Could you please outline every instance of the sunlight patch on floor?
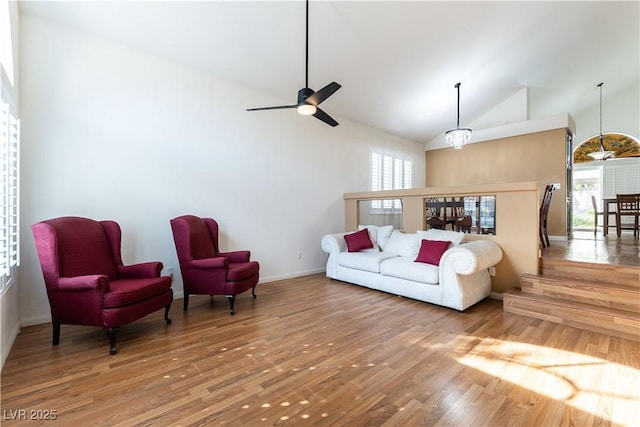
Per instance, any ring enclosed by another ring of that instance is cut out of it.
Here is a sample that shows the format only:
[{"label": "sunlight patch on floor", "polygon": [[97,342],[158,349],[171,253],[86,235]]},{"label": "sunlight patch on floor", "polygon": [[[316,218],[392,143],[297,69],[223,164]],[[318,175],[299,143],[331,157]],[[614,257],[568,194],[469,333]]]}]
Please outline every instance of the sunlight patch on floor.
[{"label": "sunlight patch on floor", "polygon": [[[531,391],[562,402],[582,411],[598,416],[604,416],[610,421],[622,425],[640,405],[640,370],[595,357],[573,352],[524,343],[487,338],[466,355],[455,358],[458,362]],[[612,399],[613,403],[609,409],[602,407],[602,398]]]}]

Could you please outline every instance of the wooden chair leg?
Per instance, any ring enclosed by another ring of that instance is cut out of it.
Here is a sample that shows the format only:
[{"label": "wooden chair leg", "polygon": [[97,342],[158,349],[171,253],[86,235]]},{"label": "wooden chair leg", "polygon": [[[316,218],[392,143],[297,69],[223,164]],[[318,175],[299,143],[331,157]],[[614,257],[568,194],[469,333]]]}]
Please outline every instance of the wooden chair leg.
[{"label": "wooden chair leg", "polygon": [[187,312],[189,300],[189,294],[185,292],[184,294],[183,303],[183,310]]},{"label": "wooden chair leg", "polygon": [[236,296],[234,295],[226,295],[227,298],[229,302],[230,308],[230,314],[233,315],[235,314],[234,307],[235,300]]},{"label": "wooden chair leg", "polygon": [[172,320],[169,317],[169,312],[171,305],[170,303],[169,305],[165,306],[164,318],[166,323],[167,324],[171,324]]},{"label": "wooden chair leg", "polygon": [[252,289],[252,295],[254,299],[256,298],[255,289],[255,285]]},{"label": "wooden chair leg", "polygon": [[547,248],[549,245],[550,247],[550,243],[548,235],[548,231],[546,227],[545,227],[544,231],[544,235]]},{"label": "wooden chair leg", "polygon": [[110,350],[108,354],[113,355],[117,353],[116,338],[116,334],[117,328],[105,328],[106,333],[109,338],[110,344]]},{"label": "wooden chair leg", "polygon": [[61,323],[53,323],[52,340],[52,345],[55,346],[59,345],[61,327]]}]

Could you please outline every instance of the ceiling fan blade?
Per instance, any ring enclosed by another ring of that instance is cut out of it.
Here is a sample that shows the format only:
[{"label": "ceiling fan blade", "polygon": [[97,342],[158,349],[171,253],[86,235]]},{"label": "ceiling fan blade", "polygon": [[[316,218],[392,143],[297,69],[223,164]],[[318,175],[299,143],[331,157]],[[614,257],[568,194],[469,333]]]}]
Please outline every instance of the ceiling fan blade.
[{"label": "ceiling fan blade", "polygon": [[245,110],[247,111],[254,111],[269,110],[282,109],[297,108],[297,105],[287,105],[285,106],[277,106],[269,107],[251,108]]},{"label": "ceiling fan blade", "polygon": [[318,119],[333,127],[337,126],[339,123],[319,108],[317,106],[342,87],[341,85],[335,82],[330,83],[317,92],[315,92],[308,87],[309,44],[309,0],[306,0],[305,50],[305,87],[298,91],[297,104],[293,105],[280,106],[256,108],[250,108],[245,111],[250,111],[271,110],[297,108],[299,113],[303,115],[308,115],[315,107],[315,112],[313,116]]},{"label": "ceiling fan blade", "polygon": [[306,99],[307,103],[317,106],[325,100],[339,89],[341,88],[341,85],[335,82],[332,82],[316,92],[311,95]]},{"label": "ceiling fan blade", "polygon": [[331,117],[325,112],[319,108],[316,107],[316,112],[312,115],[316,118],[328,124],[333,127],[337,126],[339,123]]}]

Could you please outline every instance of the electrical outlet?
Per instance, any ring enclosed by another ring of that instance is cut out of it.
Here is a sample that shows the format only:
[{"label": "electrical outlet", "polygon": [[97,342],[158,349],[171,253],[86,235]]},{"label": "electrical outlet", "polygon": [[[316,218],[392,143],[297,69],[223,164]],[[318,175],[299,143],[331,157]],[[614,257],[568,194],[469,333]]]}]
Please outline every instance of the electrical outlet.
[{"label": "electrical outlet", "polygon": [[300,260],[302,259],[302,252],[298,252],[297,255],[297,259]]},{"label": "electrical outlet", "polygon": [[495,267],[489,267],[489,272],[490,276],[495,276]]},{"label": "electrical outlet", "polygon": [[172,276],[173,274],[173,267],[168,267],[167,270],[167,275]]}]

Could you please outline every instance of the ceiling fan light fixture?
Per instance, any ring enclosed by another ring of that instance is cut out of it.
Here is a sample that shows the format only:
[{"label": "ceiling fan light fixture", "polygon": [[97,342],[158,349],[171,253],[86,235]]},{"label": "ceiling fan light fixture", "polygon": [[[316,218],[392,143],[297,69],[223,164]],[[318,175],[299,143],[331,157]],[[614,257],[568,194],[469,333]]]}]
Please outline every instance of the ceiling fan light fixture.
[{"label": "ceiling fan light fixture", "polygon": [[470,141],[471,137],[472,130],[468,128],[460,128],[459,124],[460,122],[460,87],[461,83],[459,82],[454,86],[457,90],[458,93],[457,98],[457,124],[456,129],[449,130],[445,134],[445,139],[448,144],[456,149],[460,149]]},{"label": "ceiling fan light fixture", "polygon": [[611,151],[596,151],[588,154],[593,160],[602,161],[606,160],[610,158],[614,158],[614,153]]},{"label": "ceiling fan light fixture", "polygon": [[604,139],[602,129],[602,87],[604,83],[603,81],[596,86],[600,88],[600,123],[599,146],[599,151],[595,151],[587,154],[594,160],[603,161],[609,159],[615,158],[615,153],[612,151],[607,151],[604,146],[603,139]]},{"label": "ceiling fan light fixture", "polygon": [[283,105],[270,107],[250,108],[246,111],[290,109],[296,108],[300,115],[311,116],[333,127],[337,126],[339,123],[318,106],[339,89],[341,85],[335,82],[330,83],[316,92],[308,86],[309,28],[309,0],[306,0],[305,51],[305,86],[298,91],[297,103],[292,105]]},{"label": "ceiling fan light fixture", "polygon": [[314,105],[308,104],[302,104],[297,107],[297,110],[299,114],[307,116],[312,115],[316,113],[316,108]]}]

